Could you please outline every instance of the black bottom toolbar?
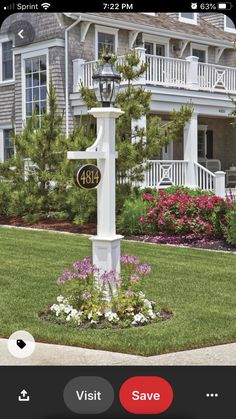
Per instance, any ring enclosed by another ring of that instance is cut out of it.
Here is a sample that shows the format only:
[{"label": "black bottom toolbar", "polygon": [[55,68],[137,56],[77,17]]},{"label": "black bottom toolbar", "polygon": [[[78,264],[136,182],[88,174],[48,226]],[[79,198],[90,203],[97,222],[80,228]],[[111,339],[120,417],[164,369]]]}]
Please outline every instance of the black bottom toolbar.
[{"label": "black bottom toolbar", "polygon": [[0,367],[1,385],[0,398],[1,412],[6,412],[4,417],[9,418],[17,417],[19,419],[65,419],[84,418],[88,419],[97,418],[139,418],[150,417],[170,419],[235,419],[235,383],[236,367],[111,367],[83,367],[76,366],[72,367]]}]

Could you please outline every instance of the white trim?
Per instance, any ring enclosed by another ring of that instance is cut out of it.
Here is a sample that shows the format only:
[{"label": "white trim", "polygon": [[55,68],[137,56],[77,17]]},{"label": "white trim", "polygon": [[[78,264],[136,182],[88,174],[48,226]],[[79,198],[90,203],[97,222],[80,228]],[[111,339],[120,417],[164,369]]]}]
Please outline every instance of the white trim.
[{"label": "white trim", "polygon": [[164,45],[165,49],[165,57],[169,57],[169,44],[170,38],[163,37],[159,36],[150,35],[145,33],[143,33],[143,42],[152,43],[154,44],[154,55],[156,55],[156,45]]},{"label": "white trim", "polygon": [[[183,13],[179,12],[179,21],[182,22],[194,25],[197,25],[197,13],[193,13],[193,19],[189,18],[188,18],[181,16]],[[188,12],[191,13],[193,12]]]},{"label": "white trim", "polygon": [[65,47],[65,43],[64,39],[59,39],[55,38],[47,41],[43,41],[31,44],[26,46],[14,48],[14,55],[19,54],[23,54],[28,52],[41,50],[43,48],[60,47]]},{"label": "white trim", "polygon": [[26,119],[26,97],[25,78],[25,60],[29,58],[32,58],[44,55],[46,55],[46,62],[47,82],[47,90],[49,86],[49,52],[48,48],[44,48],[46,49],[41,49],[33,50],[26,52],[21,55],[21,71],[22,91],[22,125],[23,125]]},{"label": "white trim", "polygon": [[200,44],[194,43],[190,43],[190,55],[193,56],[194,56],[193,51],[193,49],[202,50],[200,51],[205,51],[206,55],[205,54],[206,59],[205,63],[208,63],[208,46]]},{"label": "white trim", "polygon": [[115,36],[115,54],[117,53],[118,45],[118,33],[119,29],[105,26],[95,25],[95,59],[96,61],[99,57],[98,56],[98,33],[105,33],[110,34]]},{"label": "white trim", "polygon": [[[226,25],[227,20],[227,16],[229,18],[228,19],[232,20],[229,16],[224,15],[224,31],[235,34],[236,32],[236,28],[231,28]],[[231,22],[235,23],[233,21]]]},{"label": "white trim", "polygon": [[12,129],[12,124],[11,126],[8,122],[8,124],[0,124],[0,163],[3,163],[4,161],[4,135],[3,137],[4,130],[8,129]]},{"label": "white trim", "polygon": [[5,34],[4,35],[0,35],[0,86],[3,85],[13,84],[15,81],[15,66],[14,49],[13,52],[13,76],[11,79],[3,80],[2,79],[2,44],[6,42],[12,41],[13,43],[13,49],[14,47],[14,38]]}]

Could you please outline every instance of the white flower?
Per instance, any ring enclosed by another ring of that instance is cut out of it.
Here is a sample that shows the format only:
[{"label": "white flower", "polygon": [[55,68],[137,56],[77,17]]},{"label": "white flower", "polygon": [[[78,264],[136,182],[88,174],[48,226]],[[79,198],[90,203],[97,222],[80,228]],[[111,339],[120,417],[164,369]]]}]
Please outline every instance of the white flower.
[{"label": "white flower", "polygon": [[148,312],[148,316],[152,319],[156,318],[156,315],[152,309],[149,309]]},{"label": "white flower", "polygon": [[57,302],[61,303],[62,301],[63,303],[64,297],[61,295],[57,297]]},{"label": "white flower", "polygon": [[71,308],[68,306],[64,308],[64,312],[67,314],[69,314],[71,312]]},{"label": "white flower", "polygon": [[59,305],[55,304],[53,304],[50,308],[51,311],[57,311],[59,307]]},{"label": "white flower", "polygon": [[119,316],[117,315],[118,314],[111,311],[108,311],[105,315],[105,316],[109,322],[118,322],[119,320]]},{"label": "white flower", "polygon": [[98,321],[91,319],[90,323],[93,324],[97,324],[98,322]]},{"label": "white flower", "polygon": [[136,324],[140,324],[138,323],[142,324],[148,322],[147,318],[141,313],[140,312],[134,316],[134,319],[131,324],[135,325]]},{"label": "white flower", "polygon": [[104,315],[99,311],[96,312],[96,314],[100,317]]},{"label": "white flower", "polygon": [[150,301],[148,299],[144,299],[143,302],[145,306],[149,309],[152,309],[152,305]]}]

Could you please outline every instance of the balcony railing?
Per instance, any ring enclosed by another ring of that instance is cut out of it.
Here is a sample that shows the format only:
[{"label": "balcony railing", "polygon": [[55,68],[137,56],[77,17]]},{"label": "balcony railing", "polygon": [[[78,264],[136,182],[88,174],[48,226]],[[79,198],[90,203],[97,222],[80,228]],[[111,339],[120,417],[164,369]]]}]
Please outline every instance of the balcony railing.
[{"label": "balcony railing", "polygon": [[[236,68],[223,66],[215,64],[198,63],[198,58],[189,56],[185,60],[145,54],[143,48],[135,48],[140,54],[141,61],[149,64],[144,76],[137,80],[137,83],[159,86],[173,87],[185,89],[227,93],[236,94]],[[86,62],[80,58],[73,61],[74,92],[78,92],[80,83],[87,87],[92,88],[92,76],[99,61],[94,61]],[[118,60],[121,64],[125,60],[124,56],[119,56]]]},{"label": "balcony railing", "polygon": [[146,80],[148,84],[170,86],[185,87],[187,84],[188,71],[190,64],[188,61],[184,60],[169,58],[165,57],[146,54],[146,63],[148,64],[148,68],[146,72]]}]

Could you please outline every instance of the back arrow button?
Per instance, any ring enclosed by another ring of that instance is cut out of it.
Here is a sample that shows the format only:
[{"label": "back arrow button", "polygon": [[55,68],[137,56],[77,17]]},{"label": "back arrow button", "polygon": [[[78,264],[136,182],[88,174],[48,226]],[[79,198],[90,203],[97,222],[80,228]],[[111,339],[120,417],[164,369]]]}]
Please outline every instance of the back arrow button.
[{"label": "back arrow button", "polygon": [[24,36],[22,35],[24,31],[24,29],[22,29],[18,32],[18,36],[22,39],[24,39]]}]

